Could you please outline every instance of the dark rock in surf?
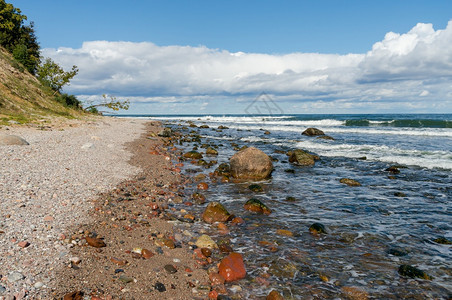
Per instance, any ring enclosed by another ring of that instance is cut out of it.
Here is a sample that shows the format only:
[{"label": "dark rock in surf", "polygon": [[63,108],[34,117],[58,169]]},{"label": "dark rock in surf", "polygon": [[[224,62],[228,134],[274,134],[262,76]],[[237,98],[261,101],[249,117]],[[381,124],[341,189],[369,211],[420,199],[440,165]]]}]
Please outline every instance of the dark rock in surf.
[{"label": "dark rock in surf", "polygon": [[412,278],[418,278],[423,279],[430,280],[433,278],[425,272],[421,270],[416,267],[410,265],[406,265],[404,264],[399,267],[398,272],[401,276]]},{"label": "dark rock in surf", "polygon": [[320,223],[313,223],[309,228],[310,233],[315,234],[313,235],[323,234],[327,234],[327,232],[324,225]]},{"label": "dark rock in surf", "polygon": [[248,186],[248,189],[254,192],[262,192],[263,190],[263,189],[260,185],[256,184],[251,184],[253,185]]},{"label": "dark rock in surf", "polygon": [[321,159],[316,155],[312,155],[307,152],[300,149],[296,149],[298,150],[290,151],[288,152],[289,160],[291,163],[302,166],[311,166],[315,164],[315,161]]},{"label": "dark rock in surf", "polygon": [[306,129],[306,130],[302,132],[302,135],[311,136],[318,136],[325,135],[323,131],[316,128],[310,128]]},{"label": "dark rock in surf", "polygon": [[244,208],[249,211],[261,214],[269,215],[271,212],[271,210],[263,203],[260,200],[252,198],[245,203]]},{"label": "dark rock in surf", "polygon": [[356,186],[361,186],[361,184],[357,181],[352,179],[346,178],[342,178],[341,180],[340,178],[340,183],[346,184],[346,185],[351,186],[358,187]]},{"label": "dark rock in surf", "polygon": [[194,159],[199,159],[203,158],[202,154],[196,151],[191,151],[189,152],[188,152],[183,155],[185,158]]}]

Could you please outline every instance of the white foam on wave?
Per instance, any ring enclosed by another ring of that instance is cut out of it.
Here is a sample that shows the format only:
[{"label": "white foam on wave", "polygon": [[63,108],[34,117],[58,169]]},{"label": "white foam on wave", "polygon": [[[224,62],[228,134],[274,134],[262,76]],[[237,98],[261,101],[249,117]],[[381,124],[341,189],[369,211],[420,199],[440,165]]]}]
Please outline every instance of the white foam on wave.
[{"label": "white foam on wave", "polygon": [[253,116],[248,116],[175,116],[153,117],[149,117],[149,119],[166,120],[174,120],[187,121],[200,122],[223,123],[258,123],[265,122],[269,120],[278,120],[295,118],[292,116]]},{"label": "white foam on wave", "polygon": [[431,169],[433,168],[452,169],[452,151],[431,151],[408,149],[401,149],[384,145],[370,145],[364,144],[360,145],[346,144],[317,143],[309,141],[297,142],[296,147],[302,148],[316,153],[322,156],[333,157],[345,157],[356,158],[366,156],[368,160],[373,160],[391,163],[395,163],[405,165],[411,165],[423,167]]}]

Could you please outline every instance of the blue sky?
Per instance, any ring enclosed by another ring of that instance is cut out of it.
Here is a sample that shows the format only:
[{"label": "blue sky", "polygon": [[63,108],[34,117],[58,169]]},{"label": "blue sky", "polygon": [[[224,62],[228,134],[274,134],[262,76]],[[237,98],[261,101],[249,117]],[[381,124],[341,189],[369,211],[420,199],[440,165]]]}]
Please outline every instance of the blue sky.
[{"label": "blue sky", "polygon": [[113,94],[119,98],[126,98],[132,101],[131,113],[242,113],[245,106],[262,92],[266,92],[286,111],[302,113],[419,112],[451,112],[451,75],[449,71],[452,58],[451,51],[441,50],[442,60],[431,53],[441,45],[452,49],[448,23],[452,18],[452,1],[362,1],[178,1],[86,1],[16,0],[11,2],[34,22],[43,53],[68,68],[74,64],[79,65],[80,73],[66,90],[77,95],[82,99],[95,101],[103,93]]}]

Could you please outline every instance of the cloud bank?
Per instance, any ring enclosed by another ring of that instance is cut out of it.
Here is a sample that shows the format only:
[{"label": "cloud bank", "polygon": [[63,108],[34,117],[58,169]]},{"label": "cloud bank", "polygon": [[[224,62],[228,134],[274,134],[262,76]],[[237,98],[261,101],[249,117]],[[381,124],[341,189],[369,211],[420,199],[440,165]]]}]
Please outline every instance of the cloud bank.
[{"label": "cloud bank", "polygon": [[53,59],[66,68],[77,65],[81,71],[65,91],[78,95],[84,99],[94,99],[104,93],[128,98],[136,104],[151,103],[170,104],[200,102],[205,109],[212,102],[218,107],[218,102],[227,100],[236,103],[251,101],[263,91],[287,108],[320,110],[338,108],[342,109],[361,108],[377,109],[382,107],[405,112],[414,110],[437,111],[452,110],[452,20],[444,30],[434,30],[432,24],[419,23],[405,34],[387,33],[383,40],[375,43],[368,53],[343,55],[312,53],[293,53],[284,55],[249,53],[232,53],[224,50],[185,46],[159,46],[149,42],[138,43],[126,42],[94,41],[83,43],[82,47],[77,49],[68,48],[44,49],[42,54]]}]

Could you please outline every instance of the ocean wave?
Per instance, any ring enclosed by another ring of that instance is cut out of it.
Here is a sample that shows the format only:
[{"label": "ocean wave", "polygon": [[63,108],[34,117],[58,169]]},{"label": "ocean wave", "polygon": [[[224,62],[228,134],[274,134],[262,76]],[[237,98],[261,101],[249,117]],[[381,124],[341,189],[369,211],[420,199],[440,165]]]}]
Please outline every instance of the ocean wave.
[{"label": "ocean wave", "polygon": [[356,158],[364,156],[371,160],[408,165],[413,165],[428,168],[452,169],[452,152],[448,151],[430,151],[410,149],[403,149],[381,145],[375,145],[363,144],[359,145],[347,144],[331,144],[317,143],[309,141],[297,142],[296,147],[305,149],[316,153],[322,156],[333,157],[345,157]]},{"label": "ocean wave", "polygon": [[452,128],[452,121],[448,120],[421,119],[407,119],[379,120],[357,119],[345,120],[345,126],[353,126],[357,127],[364,126],[376,126],[389,127],[412,128]]}]

